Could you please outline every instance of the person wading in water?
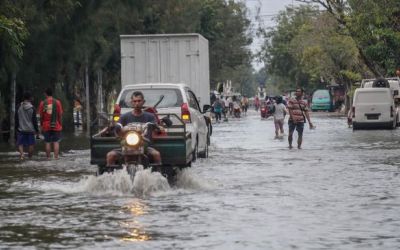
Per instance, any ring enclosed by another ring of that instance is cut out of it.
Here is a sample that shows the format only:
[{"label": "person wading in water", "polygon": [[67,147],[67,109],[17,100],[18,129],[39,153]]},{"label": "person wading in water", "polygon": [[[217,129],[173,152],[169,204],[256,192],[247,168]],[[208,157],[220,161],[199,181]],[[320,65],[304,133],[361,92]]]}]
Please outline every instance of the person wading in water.
[{"label": "person wading in water", "polygon": [[289,118],[288,122],[289,128],[288,143],[289,141],[289,149],[293,149],[292,148],[293,135],[295,128],[298,133],[298,138],[297,145],[298,149],[301,149],[304,126],[307,120],[309,124],[310,129],[314,128],[314,127],[310,119],[308,108],[306,102],[302,98],[304,91],[302,88],[297,88],[295,94],[295,98],[290,99],[288,103]]}]

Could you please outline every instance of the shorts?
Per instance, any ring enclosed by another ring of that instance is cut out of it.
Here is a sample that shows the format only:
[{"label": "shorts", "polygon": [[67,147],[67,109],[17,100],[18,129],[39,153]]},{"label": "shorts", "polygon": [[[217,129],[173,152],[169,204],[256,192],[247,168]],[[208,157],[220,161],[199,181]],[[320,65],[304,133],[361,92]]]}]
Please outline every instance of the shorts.
[{"label": "shorts", "polygon": [[274,121],[276,131],[277,130],[281,128],[283,128],[284,120],[285,119],[275,119]]},{"label": "shorts", "polygon": [[47,143],[56,142],[60,142],[61,140],[61,131],[46,131],[43,133],[44,137],[44,141]]},{"label": "shorts", "polygon": [[293,121],[289,120],[288,124],[289,126],[289,134],[292,134],[296,128],[296,132],[297,131],[299,136],[302,136],[303,134],[304,127],[304,123],[302,122],[297,123],[293,123]]},{"label": "shorts", "polygon": [[18,132],[17,137],[17,145],[19,146],[21,145],[26,146],[30,146],[35,145],[35,137],[34,133],[26,133]]}]

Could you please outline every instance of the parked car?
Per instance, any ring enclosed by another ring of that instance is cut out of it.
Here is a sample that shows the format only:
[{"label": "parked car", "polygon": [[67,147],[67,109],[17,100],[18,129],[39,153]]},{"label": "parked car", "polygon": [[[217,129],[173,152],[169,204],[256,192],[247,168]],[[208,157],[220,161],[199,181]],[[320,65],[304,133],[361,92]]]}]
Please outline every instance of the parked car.
[{"label": "parked car", "polygon": [[[398,77],[392,77],[388,78],[381,78],[367,79],[363,79],[361,85],[362,88],[375,88],[379,87],[390,88],[392,94],[394,99],[396,109],[397,111],[400,107],[400,78]],[[400,116],[400,112],[397,112],[397,126],[399,126]]]},{"label": "parked car", "polygon": [[357,88],[354,94],[352,112],[352,120],[353,130],[359,129],[378,128],[382,128],[393,129],[396,127],[398,115],[393,96],[389,88]]},{"label": "parked car", "polygon": [[333,112],[334,110],[333,99],[328,89],[318,89],[313,93],[311,105],[311,110],[314,111],[321,110]]},{"label": "parked car", "polygon": [[146,83],[144,84],[140,84],[126,85],[121,91],[117,101],[122,114],[131,110],[131,96],[134,91],[140,91],[143,93],[145,100],[145,106],[152,107],[159,101],[161,96],[163,96],[162,101],[157,106],[158,113],[172,113],[177,115],[185,122],[187,131],[191,133],[192,149],[193,161],[198,157],[203,158],[208,157],[208,147],[210,143],[211,127],[211,123],[206,119],[210,119],[204,114],[210,109],[210,105],[206,105],[202,108],[200,108],[199,103],[195,94],[189,87],[184,84],[168,83]]}]

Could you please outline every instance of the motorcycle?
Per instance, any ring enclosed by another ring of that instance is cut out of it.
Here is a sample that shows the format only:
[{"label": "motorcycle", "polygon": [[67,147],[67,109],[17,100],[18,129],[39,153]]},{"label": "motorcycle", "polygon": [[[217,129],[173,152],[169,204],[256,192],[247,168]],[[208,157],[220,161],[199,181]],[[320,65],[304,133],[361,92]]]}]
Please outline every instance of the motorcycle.
[{"label": "motorcycle", "polygon": [[274,106],[270,104],[263,104],[260,109],[261,119],[266,119],[273,115],[274,109],[273,111],[274,107]]},{"label": "motorcycle", "polygon": [[150,160],[146,154],[145,155],[146,147],[151,143],[145,136],[154,129],[160,130],[160,128],[157,124],[151,123],[144,123],[146,124],[138,123],[128,123],[123,129],[125,133],[121,141],[121,149],[122,157],[124,161],[123,168],[124,166],[131,177],[133,179],[137,171],[141,169],[145,169],[151,166]]},{"label": "motorcycle", "polygon": [[[133,181],[135,175],[138,170],[149,168],[152,168],[152,171],[160,171],[159,166],[151,163],[146,153],[146,149],[150,143],[150,140],[146,136],[156,131],[160,134],[163,134],[163,126],[160,124],[170,127],[173,125],[168,116],[164,117],[160,120],[156,114],[157,112],[156,107],[162,100],[165,96],[161,96],[160,99],[154,107],[147,107],[143,109],[147,112],[155,113],[157,123],[153,123],[149,122],[145,123],[129,123],[122,128],[123,135],[120,138],[121,151],[120,152],[121,156],[119,161],[116,165],[108,166],[99,166],[98,175],[102,175],[104,173],[113,173],[115,170],[126,169]],[[101,133],[109,133],[113,130],[112,127],[107,127]]]},{"label": "motorcycle", "polygon": [[268,118],[268,110],[266,106],[262,106],[260,109],[261,118],[264,119]]},{"label": "motorcycle", "polygon": [[233,109],[233,114],[235,118],[240,118],[241,114],[241,110],[239,106],[240,105],[235,105]]},{"label": "motorcycle", "polygon": [[[116,165],[108,166],[103,166],[99,167],[98,174],[108,173],[125,168],[129,174],[133,179],[137,171],[141,169],[152,168],[153,172],[159,170],[153,168],[159,166],[152,164],[146,153],[146,149],[150,143],[150,140],[145,136],[155,130],[159,131],[163,131],[162,127],[155,123],[130,123],[122,128],[123,135],[120,139],[121,149],[120,153],[121,155],[120,161]],[[167,119],[163,117],[162,121],[166,121]]]}]

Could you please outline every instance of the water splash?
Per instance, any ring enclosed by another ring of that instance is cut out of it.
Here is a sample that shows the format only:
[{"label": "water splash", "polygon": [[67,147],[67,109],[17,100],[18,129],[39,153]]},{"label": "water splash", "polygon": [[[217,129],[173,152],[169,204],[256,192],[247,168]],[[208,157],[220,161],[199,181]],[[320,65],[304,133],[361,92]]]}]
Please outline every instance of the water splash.
[{"label": "water splash", "polygon": [[109,195],[117,195],[117,196],[131,193],[133,186],[130,176],[128,175],[126,171],[118,171],[110,174],[106,173],[100,176],[96,176],[92,175],[83,177],[77,182],[63,182],[63,183],[51,181],[52,182],[45,182],[19,183],[22,187],[28,185],[30,190],[38,190],[46,192],[57,192],[69,194],[82,193],[88,193],[98,195],[106,194]]},{"label": "water splash", "polygon": [[164,192],[170,190],[170,187],[166,178],[159,173],[157,172],[153,172],[152,173],[150,169],[146,169],[144,170],[140,170],[136,173],[133,184],[133,191],[136,195],[141,197],[145,197],[157,192]]},{"label": "water splash", "polygon": [[78,186],[81,186],[81,192],[86,192],[96,194],[100,193],[117,195],[120,194],[128,194],[132,192],[133,186],[132,180],[130,175],[125,171],[116,171],[113,173],[105,173],[99,176],[90,176],[84,179],[79,182]]},{"label": "water splash", "polygon": [[177,180],[176,185],[178,188],[185,189],[204,190],[208,190],[214,188],[214,184],[209,181],[202,179],[193,172],[193,169],[188,168],[177,172]]}]

